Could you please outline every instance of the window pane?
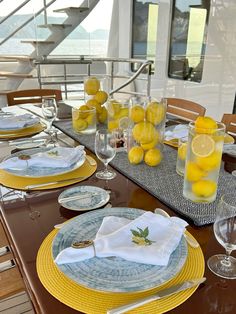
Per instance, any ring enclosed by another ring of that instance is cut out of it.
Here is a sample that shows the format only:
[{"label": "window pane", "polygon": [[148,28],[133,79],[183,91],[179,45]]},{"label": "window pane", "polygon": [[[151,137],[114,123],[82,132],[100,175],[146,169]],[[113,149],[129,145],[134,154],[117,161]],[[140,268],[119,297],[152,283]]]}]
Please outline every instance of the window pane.
[{"label": "window pane", "polygon": [[169,77],[185,80],[200,82],[202,78],[204,60],[206,37],[206,31],[210,6],[210,0],[190,0],[188,1],[184,0],[173,0],[173,9],[170,44],[170,52],[169,69],[168,71]]},{"label": "window pane", "polygon": [[155,60],[156,46],[157,25],[158,19],[158,9],[157,0],[148,1],[140,0],[133,0],[133,15],[132,38],[132,58],[143,59]]}]

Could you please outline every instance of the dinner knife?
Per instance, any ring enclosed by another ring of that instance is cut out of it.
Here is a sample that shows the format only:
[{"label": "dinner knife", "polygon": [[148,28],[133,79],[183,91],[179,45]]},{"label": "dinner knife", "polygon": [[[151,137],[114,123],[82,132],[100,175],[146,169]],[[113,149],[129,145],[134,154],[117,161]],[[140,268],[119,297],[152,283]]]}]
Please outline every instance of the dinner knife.
[{"label": "dinner knife", "polygon": [[187,289],[191,288],[200,284],[204,282],[206,279],[204,276],[203,278],[193,279],[186,281],[166,289],[160,291],[155,294],[139,299],[138,300],[128,304],[115,308],[111,309],[107,311],[107,314],[121,314],[145,304],[150,302],[156,300],[166,297]]},{"label": "dinner knife", "polygon": [[76,177],[67,179],[65,179],[54,181],[42,183],[29,185],[25,186],[25,189],[32,189],[40,187],[44,187],[57,184],[70,182],[71,181],[78,180],[82,180],[87,178],[87,176],[80,176]]}]

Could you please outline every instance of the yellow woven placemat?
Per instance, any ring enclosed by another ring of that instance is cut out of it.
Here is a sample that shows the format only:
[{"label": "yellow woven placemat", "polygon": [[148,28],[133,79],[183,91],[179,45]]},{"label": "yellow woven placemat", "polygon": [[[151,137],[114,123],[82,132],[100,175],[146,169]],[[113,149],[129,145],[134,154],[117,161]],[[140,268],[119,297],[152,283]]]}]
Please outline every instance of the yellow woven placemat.
[{"label": "yellow woven placemat", "polygon": [[[16,189],[26,190],[26,186],[29,185],[44,183],[48,182],[52,182],[63,180],[63,181],[56,184],[35,188],[37,190],[52,189],[60,187],[66,186],[82,181],[92,175],[96,171],[97,165],[96,161],[90,156],[87,157],[92,161],[93,161],[93,165],[86,159],[83,165],[77,169],[76,169],[64,174],[37,178],[17,176],[14,175],[1,169],[0,170],[0,183],[5,186]],[[70,181],[64,181],[68,179]]]},{"label": "yellow woven placemat", "polygon": [[39,133],[45,129],[46,127],[47,126],[41,123],[39,123],[33,126],[22,129],[17,130],[13,131],[0,131],[0,138],[1,140],[6,139],[6,140],[18,138],[27,136]]},{"label": "yellow woven placemat", "polygon": [[[36,264],[38,276],[41,282],[48,292],[61,302],[74,309],[89,314],[101,314],[106,313],[107,310],[130,302],[137,299],[154,293],[160,290],[179,283],[188,279],[199,278],[203,277],[205,266],[204,258],[200,247],[196,249],[188,247],[189,250],[187,259],[185,265],[177,276],[162,286],[148,291],[136,293],[104,293],[91,290],[79,285],[64,275],[56,266],[53,260],[51,251],[53,238],[54,238],[58,230],[53,230],[44,240],[38,252]],[[129,312],[130,313],[155,314],[167,312],[185,301],[193,294],[197,287],[196,287],[178,293],[174,295],[150,303]]]}]

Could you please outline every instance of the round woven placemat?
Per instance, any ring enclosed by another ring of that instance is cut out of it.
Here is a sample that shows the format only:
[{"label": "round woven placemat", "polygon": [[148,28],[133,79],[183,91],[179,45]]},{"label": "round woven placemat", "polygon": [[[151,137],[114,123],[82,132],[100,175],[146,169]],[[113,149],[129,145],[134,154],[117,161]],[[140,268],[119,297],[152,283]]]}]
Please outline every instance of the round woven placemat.
[{"label": "round woven placemat", "polygon": [[38,123],[38,124],[22,129],[17,130],[13,131],[0,131],[0,139],[5,139],[7,140],[12,139],[19,138],[27,136],[36,134],[42,132],[46,127],[46,125],[41,123]]},{"label": "round woven placemat", "polygon": [[[95,160],[89,155],[90,163],[86,158],[86,159],[83,165],[77,169],[76,169],[64,174],[51,176],[35,178],[28,177],[16,176],[10,173],[0,169],[0,181],[3,185],[14,189],[27,190],[26,186],[30,185],[39,184],[49,182],[58,182],[58,183],[40,187],[34,188],[37,190],[53,189],[56,188],[66,186],[85,180],[95,172],[97,168],[97,164]],[[91,161],[93,161],[93,164],[91,164]],[[59,181],[64,180],[61,182]],[[69,181],[63,181],[68,180]]]},{"label": "round woven placemat", "polygon": [[[38,276],[42,284],[48,291],[51,294],[61,302],[72,308],[84,313],[93,314],[99,314],[106,313],[107,310],[130,302],[154,293],[160,290],[174,285],[186,280],[196,278],[201,278],[204,273],[205,264],[203,255],[200,247],[195,249],[189,247],[188,257],[184,266],[178,275],[167,283],[163,285],[145,292],[133,293],[115,293],[99,292],[91,290],[77,284],[63,274],[56,266],[53,260],[51,251],[53,239],[57,232],[57,230],[53,230],[44,240],[38,252],[36,264]],[[134,310],[130,311],[130,313],[155,314],[167,312],[185,301],[193,294],[197,287],[194,287],[157,301],[152,302]]]}]

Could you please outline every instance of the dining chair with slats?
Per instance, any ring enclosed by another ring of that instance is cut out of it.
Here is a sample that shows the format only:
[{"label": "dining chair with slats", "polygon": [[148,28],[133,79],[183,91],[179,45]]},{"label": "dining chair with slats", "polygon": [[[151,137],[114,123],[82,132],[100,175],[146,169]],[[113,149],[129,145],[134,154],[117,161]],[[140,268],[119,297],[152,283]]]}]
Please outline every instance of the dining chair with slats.
[{"label": "dining chair with slats", "polygon": [[23,104],[28,103],[41,103],[42,101],[42,97],[54,97],[57,101],[62,100],[62,95],[60,90],[54,89],[30,89],[28,90],[20,90],[8,92],[6,95],[7,97],[8,106]]},{"label": "dining chair with slats", "polygon": [[236,114],[223,114],[223,116],[221,122],[223,122],[225,124],[226,128],[226,132],[235,137],[236,137]]},{"label": "dining chair with slats", "polygon": [[197,103],[185,99],[175,98],[166,98],[167,102],[167,114],[169,114],[178,118],[189,121],[194,121],[196,120],[198,116],[204,116],[205,114],[206,109],[204,107]]}]

